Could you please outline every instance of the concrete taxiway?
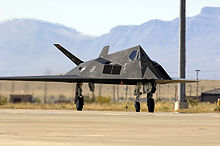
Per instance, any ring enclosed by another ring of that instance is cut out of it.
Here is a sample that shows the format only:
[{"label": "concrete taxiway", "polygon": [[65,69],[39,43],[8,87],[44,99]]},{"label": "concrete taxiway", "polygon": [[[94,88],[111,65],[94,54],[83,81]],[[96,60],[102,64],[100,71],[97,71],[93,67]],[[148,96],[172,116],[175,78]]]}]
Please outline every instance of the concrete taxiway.
[{"label": "concrete taxiway", "polygon": [[63,145],[67,146],[78,145],[156,145],[211,145],[220,145],[220,114],[212,113],[214,114],[191,114],[169,113],[153,113],[117,112],[85,111],[81,112],[64,110],[13,110],[5,109],[0,111],[0,145],[3,146],[37,146],[41,145],[48,146],[58,146]]}]

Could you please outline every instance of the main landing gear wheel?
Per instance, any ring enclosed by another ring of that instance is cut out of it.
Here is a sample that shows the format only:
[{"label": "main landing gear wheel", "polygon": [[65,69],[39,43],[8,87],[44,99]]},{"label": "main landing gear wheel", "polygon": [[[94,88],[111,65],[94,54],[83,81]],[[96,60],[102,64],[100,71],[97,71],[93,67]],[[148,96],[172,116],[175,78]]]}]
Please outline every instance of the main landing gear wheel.
[{"label": "main landing gear wheel", "polygon": [[136,101],[135,100],[135,104],[136,112],[140,112],[140,102]]},{"label": "main landing gear wheel", "polygon": [[154,100],[152,97],[148,98],[147,101],[148,111],[152,113],[154,112],[155,105]]},{"label": "main landing gear wheel", "polygon": [[84,103],[84,97],[82,95],[80,98],[79,96],[76,102],[76,107],[77,111],[82,111]]},{"label": "main landing gear wheel", "polygon": [[77,111],[82,111],[84,103],[84,98],[82,94],[82,83],[77,83],[76,85],[75,100],[76,107]]}]

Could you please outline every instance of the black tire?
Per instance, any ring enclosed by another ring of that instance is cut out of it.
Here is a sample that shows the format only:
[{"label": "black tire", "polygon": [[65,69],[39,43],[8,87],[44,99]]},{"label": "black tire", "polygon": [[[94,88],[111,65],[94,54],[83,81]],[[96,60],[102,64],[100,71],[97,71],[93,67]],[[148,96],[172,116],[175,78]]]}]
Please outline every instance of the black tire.
[{"label": "black tire", "polygon": [[140,102],[136,102],[135,100],[135,104],[136,112],[140,112]]},{"label": "black tire", "polygon": [[82,97],[78,97],[77,101],[76,102],[76,107],[77,111],[82,111],[84,103],[84,98]]},{"label": "black tire", "polygon": [[148,98],[147,101],[148,111],[152,113],[154,112],[155,105],[154,100],[153,98]]}]

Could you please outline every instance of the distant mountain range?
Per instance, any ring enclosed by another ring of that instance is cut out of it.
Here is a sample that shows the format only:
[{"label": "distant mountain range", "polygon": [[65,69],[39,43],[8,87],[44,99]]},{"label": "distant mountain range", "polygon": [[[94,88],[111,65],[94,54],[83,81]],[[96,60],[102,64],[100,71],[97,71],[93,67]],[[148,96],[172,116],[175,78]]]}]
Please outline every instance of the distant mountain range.
[{"label": "distant mountain range", "polygon": [[[0,23],[0,75],[31,75],[64,73],[76,66],[70,61],[53,46],[54,43],[59,43],[83,60],[91,59],[98,56],[103,46],[110,45],[110,52],[113,52],[138,45],[141,45],[152,59],[160,63],[171,76],[178,77],[178,61],[179,27],[179,20],[177,18],[171,21],[152,20],[140,25],[136,25],[118,26],[111,29],[109,33],[104,34],[100,36],[89,36],[81,33],[74,29],[58,24],[54,24],[49,22],[32,19],[17,19],[5,21]],[[193,17],[187,18],[187,78],[195,78],[195,69],[201,69],[200,76],[201,78],[216,79],[220,79],[220,8],[214,7],[205,7],[199,14]]]}]

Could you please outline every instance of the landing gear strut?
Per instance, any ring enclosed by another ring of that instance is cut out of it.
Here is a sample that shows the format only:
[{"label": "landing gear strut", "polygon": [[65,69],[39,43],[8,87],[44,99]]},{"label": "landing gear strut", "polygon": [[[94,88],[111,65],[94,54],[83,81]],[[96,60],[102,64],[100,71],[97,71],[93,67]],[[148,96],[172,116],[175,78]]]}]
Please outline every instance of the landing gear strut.
[{"label": "landing gear strut", "polygon": [[84,103],[84,98],[82,94],[82,83],[77,83],[76,85],[75,98],[75,102],[77,111],[82,111]]},{"label": "landing gear strut", "polygon": [[136,97],[135,104],[134,104],[136,111],[136,112],[140,112],[140,96],[142,93],[141,91],[140,93],[141,84],[138,83],[136,86],[134,93],[135,91],[134,95],[135,93]]}]

